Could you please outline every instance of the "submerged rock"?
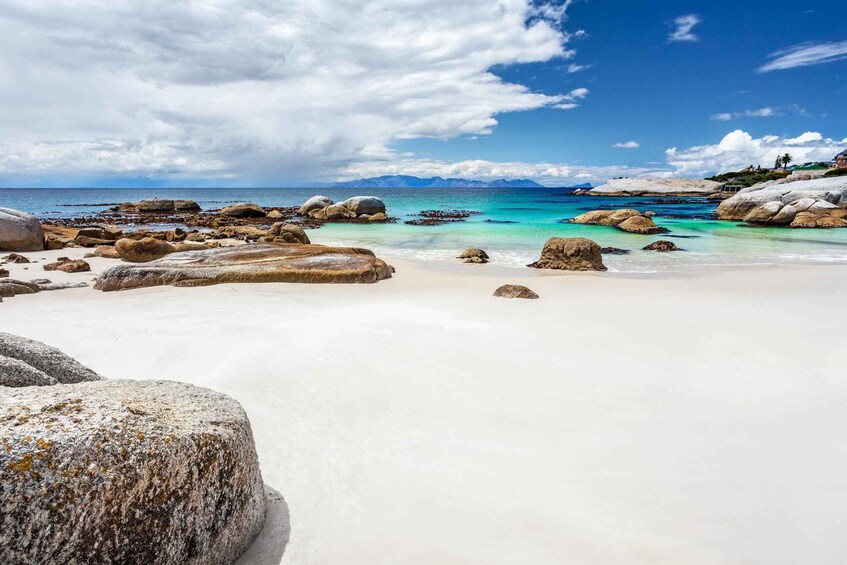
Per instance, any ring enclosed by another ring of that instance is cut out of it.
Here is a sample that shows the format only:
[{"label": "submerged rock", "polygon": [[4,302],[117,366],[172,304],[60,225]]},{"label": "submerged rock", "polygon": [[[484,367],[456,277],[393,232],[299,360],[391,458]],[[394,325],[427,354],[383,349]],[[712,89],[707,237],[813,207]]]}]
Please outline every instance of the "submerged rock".
[{"label": "submerged rock", "polygon": [[508,284],[500,287],[494,292],[493,296],[506,298],[529,299],[538,299],[539,295],[525,286]]},{"label": "submerged rock", "polygon": [[99,277],[95,285],[96,290],[110,291],[163,285],[186,286],[199,286],[228,283],[290,282],[299,283],[372,283],[391,277],[390,267],[367,249],[330,247],[315,245],[289,244],[255,244],[179,253],[142,265],[121,265],[110,268]]},{"label": "submerged rock", "polygon": [[602,261],[601,250],[600,246],[595,242],[585,238],[563,238],[555,237],[548,240],[545,244],[539,260],[529,265],[530,268],[576,271],[606,271],[607,269]]},{"label": "submerged rock", "polygon": [[13,209],[0,207],[0,251],[20,251],[24,252],[44,250],[45,238],[41,224],[35,216]]},{"label": "submerged rock", "polygon": [[[103,380],[101,376],[56,348],[47,345],[40,342],[11,334],[0,332],[0,355],[19,361],[45,374],[57,383],[63,383],[67,384]],[[13,386],[5,383],[0,381],[0,385]]]},{"label": "submerged rock", "polygon": [[263,485],[249,421],[242,407],[229,397],[192,385],[163,381],[104,381],[75,384],[6,389],[0,408],[0,434],[4,447],[0,452],[0,563],[232,563],[263,528],[265,508]]}]

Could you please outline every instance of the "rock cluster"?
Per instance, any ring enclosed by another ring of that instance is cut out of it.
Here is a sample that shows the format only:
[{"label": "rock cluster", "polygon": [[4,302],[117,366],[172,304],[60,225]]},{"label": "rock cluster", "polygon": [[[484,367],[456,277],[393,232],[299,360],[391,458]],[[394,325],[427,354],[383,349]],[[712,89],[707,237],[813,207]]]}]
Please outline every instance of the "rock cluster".
[{"label": "rock cluster", "polygon": [[625,232],[646,235],[650,235],[668,232],[667,229],[657,226],[652,219],[648,216],[649,212],[643,214],[637,210],[631,209],[623,209],[621,210],[600,210],[588,212],[577,217],[571,220],[572,223],[608,226],[614,227]]},{"label": "rock cluster", "polygon": [[585,194],[595,196],[704,196],[720,193],[723,187],[721,183],[706,180],[692,179],[633,178],[611,179],[604,184],[589,190],[577,190],[573,194]]},{"label": "rock cluster", "polygon": [[583,238],[561,238],[555,237],[548,240],[545,244],[539,260],[529,265],[530,268],[563,270],[572,271],[606,271],[607,269],[602,261],[601,249],[599,245],[593,241]]},{"label": "rock cluster", "polygon": [[480,214],[480,212],[467,210],[423,210],[418,214],[419,218],[411,220],[405,221],[405,224],[419,226],[436,226],[448,223],[462,222],[473,215]]},{"label": "rock cluster", "polygon": [[743,190],[734,196],[722,202],[717,208],[717,218],[724,220],[738,220],[753,224],[783,226],[795,228],[832,228],[847,227],[847,178],[839,177],[790,182],[790,178],[779,181],[764,183]]},{"label": "rock cluster", "polygon": [[205,389],[176,382],[106,380],[56,349],[40,343],[7,334],[0,334],[0,390],[4,399],[0,409],[0,563],[232,563],[243,553],[264,526],[266,498],[249,420],[241,407],[232,399]]},{"label": "rock cluster", "polygon": [[386,210],[384,202],[376,196],[356,196],[335,204],[329,197],[317,195],[309,199],[299,208],[298,213],[303,216],[307,216],[313,219],[323,221],[348,221],[371,222],[387,222],[391,220],[385,214]]},{"label": "rock cluster", "polygon": [[505,298],[530,299],[538,299],[539,295],[527,287],[520,285],[514,285],[508,284],[502,286],[495,290],[493,296]]},{"label": "rock cluster", "polygon": [[73,260],[67,257],[60,257],[55,262],[43,265],[43,271],[59,271],[67,273],[72,273],[87,272],[91,270],[89,263],[81,259]]},{"label": "rock cluster", "polygon": [[105,291],[121,290],[162,285],[185,286],[201,286],[225,283],[289,282],[302,283],[372,283],[391,277],[391,267],[365,249],[296,244],[255,244],[177,253],[150,263],[133,265],[119,265],[106,270],[97,280],[94,288]]},{"label": "rock cluster", "polygon": [[150,199],[134,203],[129,202],[118,205],[113,211],[131,212],[152,213],[189,212],[200,211],[201,207],[195,201],[191,200]]},{"label": "rock cluster", "polygon": [[224,208],[219,211],[220,215],[236,218],[264,218],[267,214],[264,209],[257,204],[253,203],[242,203],[229,206]]},{"label": "rock cluster", "polygon": [[45,250],[45,236],[40,223],[36,217],[13,209],[0,207],[0,251],[15,251],[22,252]]},{"label": "rock cluster", "polygon": [[464,263],[470,263],[483,264],[488,263],[490,259],[488,255],[484,250],[476,248],[470,248],[461,253],[457,258],[465,260]]}]

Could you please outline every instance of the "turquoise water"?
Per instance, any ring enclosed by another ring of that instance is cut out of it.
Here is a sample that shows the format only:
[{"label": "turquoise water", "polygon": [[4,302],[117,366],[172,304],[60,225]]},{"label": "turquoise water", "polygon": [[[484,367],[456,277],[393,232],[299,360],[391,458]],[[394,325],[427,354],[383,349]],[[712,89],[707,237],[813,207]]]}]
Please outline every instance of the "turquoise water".
[{"label": "turquoise water", "polygon": [[[354,245],[367,247],[386,256],[448,260],[467,247],[480,247],[487,250],[495,262],[507,265],[522,266],[536,259],[545,241],[553,236],[590,238],[602,245],[632,250],[630,255],[606,256],[604,260],[611,270],[631,272],[672,271],[740,265],[765,265],[808,262],[847,263],[847,230],[794,230],[786,228],[759,228],[711,219],[717,204],[698,199],[686,199],[682,205],[651,198],[617,198],[574,196],[563,189],[246,189],[205,189],[0,189],[0,205],[33,213],[44,219],[92,215],[116,203],[156,197],[195,199],[204,209],[221,207],[234,202],[253,201],[265,206],[296,206],[317,193],[324,194],[337,201],[358,194],[373,194],[385,200],[389,215],[400,218],[397,224],[369,225],[331,224],[309,233],[315,243]],[[672,232],[659,236],[644,236],[629,234],[608,227],[576,225],[562,222],[588,210],[624,207],[656,211],[655,221]],[[426,209],[462,209],[482,212],[463,222],[430,227],[404,225],[403,221]],[[659,238],[673,241],[686,252],[665,254],[641,251],[642,247]]]}]

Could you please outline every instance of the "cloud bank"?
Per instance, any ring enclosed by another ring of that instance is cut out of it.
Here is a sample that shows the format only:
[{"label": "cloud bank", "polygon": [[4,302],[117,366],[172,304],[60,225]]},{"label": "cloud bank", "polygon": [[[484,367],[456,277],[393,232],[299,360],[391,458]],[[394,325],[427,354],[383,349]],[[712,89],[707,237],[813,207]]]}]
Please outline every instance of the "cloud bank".
[{"label": "cloud bank", "polygon": [[139,176],[174,181],[201,178],[263,184],[334,176],[350,163],[384,159],[391,140],[420,137],[446,138],[491,132],[498,114],[547,107],[572,108],[588,94],[584,88],[560,95],[537,94],[522,85],[505,82],[489,71],[494,66],[546,61],[573,56],[561,24],[569,2],[454,0],[374,0],[365,4],[352,0],[233,0],[165,2],[47,0],[0,0],[0,103],[5,110],[0,130],[0,174],[6,178],[43,177]]}]

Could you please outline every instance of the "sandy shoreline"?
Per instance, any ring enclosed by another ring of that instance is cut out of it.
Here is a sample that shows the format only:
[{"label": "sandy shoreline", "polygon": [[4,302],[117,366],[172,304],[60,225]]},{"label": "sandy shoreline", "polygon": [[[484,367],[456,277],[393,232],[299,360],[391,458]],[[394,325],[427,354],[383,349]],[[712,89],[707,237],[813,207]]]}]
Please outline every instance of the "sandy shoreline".
[{"label": "sandy shoreline", "polygon": [[[164,287],[112,293],[78,289],[7,298],[0,307],[0,329],[53,344],[109,378],[175,379],[213,388],[237,398],[250,415],[265,482],[284,494],[291,512],[291,538],[282,563],[801,563],[839,563],[845,551],[847,451],[843,437],[845,396],[842,308],[847,298],[847,266],[827,265],[719,270],[670,274],[563,274],[485,265],[413,262],[385,256],[398,269],[395,278],[371,286],[231,285],[191,289]],[[91,274],[43,273],[40,264],[6,266],[14,278],[89,281]],[[536,301],[510,301],[490,296],[503,283],[526,284],[543,297]],[[33,258],[82,255],[85,249],[25,254]],[[116,262],[93,258],[94,271]]]}]

